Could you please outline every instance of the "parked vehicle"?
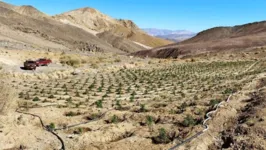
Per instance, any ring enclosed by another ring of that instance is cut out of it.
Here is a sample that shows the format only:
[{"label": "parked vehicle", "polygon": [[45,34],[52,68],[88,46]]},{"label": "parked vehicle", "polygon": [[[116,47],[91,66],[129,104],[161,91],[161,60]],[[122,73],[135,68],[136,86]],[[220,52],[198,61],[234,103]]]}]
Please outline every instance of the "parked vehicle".
[{"label": "parked vehicle", "polygon": [[29,60],[28,60],[24,62],[24,69],[31,70],[36,70],[37,65],[35,61]]},{"label": "parked vehicle", "polygon": [[53,62],[49,59],[42,58],[37,60],[36,61],[37,68],[39,66],[47,66],[51,63]]}]

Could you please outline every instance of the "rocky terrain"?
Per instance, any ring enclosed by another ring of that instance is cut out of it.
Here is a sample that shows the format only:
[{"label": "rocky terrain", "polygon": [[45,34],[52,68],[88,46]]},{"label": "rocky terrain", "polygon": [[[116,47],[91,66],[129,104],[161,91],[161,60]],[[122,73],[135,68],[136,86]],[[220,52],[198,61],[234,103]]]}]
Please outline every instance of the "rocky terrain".
[{"label": "rocky terrain", "polygon": [[[102,13],[95,9],[86,7],[86,8],[79,9],[64,13],[53,17],[54,18],[64,23],[74,25],[95,34],[103,32],[108,32],[109,35],[114,35],[117,37],[124,38],[133,42],[138,42],[144,45],[146,45],[152,47],[160,46],[172,43],[169,41],[154,37],[150,36],[143,31],[139,28],[138,28],[136,24],[130,20],[125,20],[119,19],[119,20],[109,17],[109,16]],[[116,43],[111,43],[114,44]]]},{"label": "rocky terrain", "polygon": [[[146,45],[155,46],[159,46],[171,43],[168,41],[153,37],[148,35],[138,28],[132,21],[126,20],[117,20],[109,17],[92,8],[85,8],[73,11],[57,16],[49,16],[43,13],[31,6],[18,6],[10,5],[0,1],[0,38],[6,38],[1,42],[8,43],[12,43],[9,45],[17,45],[11,42],[20,43],[28,47],[34,47],[42,49],[67,50],[85,51],[94,52],[105,52],[124,53],[133,52],[146,49]],[[106,36],[99,36],[104,35]],[[117,42],[122,41],[124,42]]]}]

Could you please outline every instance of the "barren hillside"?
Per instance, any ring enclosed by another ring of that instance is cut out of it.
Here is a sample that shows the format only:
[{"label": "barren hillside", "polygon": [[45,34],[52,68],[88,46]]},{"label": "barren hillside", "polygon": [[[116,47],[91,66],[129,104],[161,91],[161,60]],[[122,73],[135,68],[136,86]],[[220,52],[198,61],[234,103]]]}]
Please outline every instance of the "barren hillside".
[{"label": "barren hillside", "polygon": [[114,47],[119,49],[123,51],[128,53],[133,52],[134,52],[141,49],[145,49],[144,47],[137,44],[127,39],[111,33],[107,31],[105,32],[104,32],[97,34],[98,37],[110,44]]},{"label": "barren hillside", "polygon": [[[129,21],[118,21],[114,19],[101,15],[101,13],[94,9],[88,8],[84,8],[79,10],[80,14],[77,14],[76,18],[81,18],[80,22],[74,23],[70,21],[64,20],[59,21],[41,12],[35,8],[31,6],[14,6],[0,1],[0,37],[5,37],[5,40],[2,40],[0,45],[8,46],[10,45],[14,45],[14,42],[19,43],[22,45],[27,45],[27,47],[37,47],[41,49],[63,49],[85,51],[108,52],[121,53],[130,52],[134,52],[140,50],[146,49],[145,46],[141,46],[114,33],[109,33],[108,37],[112,37],[111,39],[101,38],[103,36],[95,36],[99,32],[95,30],[102,28],[109,30],[114,23],[118,23],[122,27],[126,29],[137,28],[136,25]],[[87,23],[85,15],[81,15],[84,13],[88,15],[95,12],[97,15],[88,19]],[[92,29],[83,27],[86,25],[92,27]],[[84,25],[81,23],[85,21]],[[10,40],[14,40],[11,43]],[[100,19],[97,17],[102,17]],[[92,26],[97,25],[94,27]],[[121,41],[123,42],[116,42]]]},{"label": "barren hillside", "polygon": [[145,45],[153,47],[165,45],[172,43],[169,41],[158,38],[153,37],[148,35],[143,31],[137,27],[137,25],[133,22],[129,20],[121,20],[123,19],[118,20],[110,17],[102,13],[95,9],[91,8],[81,8],[83,9],[79,9],[68,12],[58,15],[54,16],[54,18],[66,24],[69,24],[77,26],[85,30],[88,30],[94,33],[98,33],[106,31],[108,31],[113,34],[115,34],[124,38],[126,38],[132,41],[138,42]]},{"label": "barren hillside", "polygon": [[[37,19],[31,16],[37,16],[42,14],[40,13],[36,13],[29,16],[24,14],[31,14],[30,11],[38,11],[34,8],[26,9],[19,7],[14,7],[17,11],[12,10],[14,9],[8,9],[11,7],[6,7],[6,5],[0,5],[0,20],[1,28],[0,35],[28,44],[35,46],[43,46],[42,42],[48,42],[53,43],[57,45],[62,45],[60,47],[74,50],[95,51],[108,51],[119,52],[120,50],[113,48],[108,44],[99,39],[93,35],[79,28],[69,25],[63,24],[59,22],[52,19],[47,18]],[[55,47],[47,45],[47,47],[52,48],[59,48]],[[31,38],[32,39],[25,39],[24,36]],[[18,13],[18,10],[25,15]]]},{"label": "barren hillside", "polygon": [[19,6],[21,7],[16,7],[12,10],[14,10],[19,13],[23,15],[30,16],[30,17],[39,18],[39,19],[44,17],[48,17],[49,16],[41,12],[35,8],[31,6]]},{"label": "barren hillside", "polygon": [[258,47],[262,47],[266,45],[266,22],[265,21],[261,22],[257,22],[238,26],[230,27],[219,27],[211,29],[201,32],[194,37],[178,44],[173,44],[166,46],[161,47],[150,50],[140,51],[134,54],[141,56],[148,56],[162,58],[166,58],[173,57],[173,58],[186,56],[187,55],[193,55],[201,53],[210,52],[214,52],[228,50],[242,50],[247,48]]}]

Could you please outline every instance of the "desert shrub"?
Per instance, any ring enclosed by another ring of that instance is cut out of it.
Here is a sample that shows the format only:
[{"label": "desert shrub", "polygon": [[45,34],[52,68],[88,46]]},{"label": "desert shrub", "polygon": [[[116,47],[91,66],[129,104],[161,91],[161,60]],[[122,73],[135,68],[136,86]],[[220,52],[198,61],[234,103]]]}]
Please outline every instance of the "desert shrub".
[{"label": "desert shrub", "polygon": [[76,96],[77,97],[81,97],[79,91],[76,91],[75,97]]},{"label": "desert shrub", "polygon": [[168,135],[167,134],[166,130],[164,128],[160,128],[159,131],[159,135],[156,137],[152,138],[153,142],[156,144],[166,144],[171,142],[171,141]]},{"label": "desert shrub", "polygon": [[99,108],[103,108],[102,104],[102,100],[98,100],[97,102],[96,100],[96,107]]},{"label": "desert shrub", "polygon": [[119,100],[116,100],[116,109],[119,110],[122,108],[122,107]]},{"label": "desert shrub", "polygon": [[115,62],[117,63],[122,61],[120,60],[122,59],[117,58],[113,61]]},{"label": "desert shrub", "polygon": [[197,122],[191,115],[187,115],[182,122],[182,125],[186,127],[188,127],[193,126],[197,124]]},{"label": "desert shrub", "polygon": [[28,92],[27,92],[24,98],[26,99],[24,100],[30,100],[30,96]]},{"label": "desert shrub", "polygon": [[221,102],[221,100],[215,99],[214,99],[209,102],[209,106],[213,107]]},{"label": "desert shrub", "polygon": [[235,89],[228,88],[222,93],[225,94],[229,94],[227,95],[235,93],[237,90]]},{"label": "desert shrub", "polygon": [[47,127],[52,130],[55,129],[55,124],[54,123],[50,123]]},{"label": "desert shrub", "polygon": [[76,113],[72,111],[65,113],[65,116],[70,117],[81,115],[81,113],[80,112],[76,112]]},{"label": "desert shrub", "polygon": [[52,99],[56,97],[53,95],[51,95],[47,98]]},{"label": "desert shrub", "polygon": [[150,126],[154,123],[153,117],[149,116],[147,116],[146,119],[146,123],[149,127]]},{"label": "desert shrub", "polygon": [[65,100],[68,102],[72,102],[72,97],[70,97]]},{"label": "desert shrub", "polygon": [[130,102],[134,102],[134,95],[131,95],[130,98]]},{"label": "desert shrub", "polygon": [[84,132],[83,129],[84,128],[78,128],[78,131],[74,132],[74,133],[78,134],[82,134]]},{"label": "desert shrub", "polygon": [[139,112],[146,112],[147,111],[145,105],[146,104],[141,104],[140,107]]},{"label": "desert shrub", "polygon": [[118,116],[114,115],[113,115],[111,121],[113,123],[118,123],[118,119],[119,121]]},{"label": "desert shrub", "polygon": [[33,101],[36,102],[36,101],[40,101],[41,100],[37,97],[33,98]]},{"label": "desert shrub", "polygon": [[79,67],[82,63],[83,62],[85,63],[86,61],[82,61],[79,57],[72,55],[65,55],[61,57],[60,58],[60,63],[64,65],[68,65],[74,67]]},{"label": "desert shrub", "polygon": [[0,81],[0,96],[1,94],[0,99],[0,115],[2,114],[4,115],[8,113],[8,112],[16,109],[16,104],[15,99],[16,101],[15,97],[17,96],[16,93],[11,87]]},{"label": "desert shrub", "polygon": [[98,92],[102,92],[102,87],[99,87],[98,90]]},{"label": "desert shrub", "polygon": [[193,112],[194,112],[195,115],[200,115],[204,112],[200,109],[198,108],[195,108]]},{"label": "desert shrub", "polygon": [[24,97],[24,93],[22,92],[19,93],[19,98],[23,98]]}]

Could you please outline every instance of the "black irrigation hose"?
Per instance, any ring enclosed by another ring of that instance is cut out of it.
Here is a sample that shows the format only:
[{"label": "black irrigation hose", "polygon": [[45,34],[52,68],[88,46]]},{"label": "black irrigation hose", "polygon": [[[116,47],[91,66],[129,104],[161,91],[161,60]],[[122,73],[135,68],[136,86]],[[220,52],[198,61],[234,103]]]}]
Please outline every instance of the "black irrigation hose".
[{"label": "black irrigation hose", "polygon": [[185,140],[171,148],[168,150],[174,150],[180,146],[181,146],[189,142],[195,138],[199,136],[205,132],[203,131],[201,131],[197,133],[191,137]]},{"label": "black irrigation hose", "polygon": [[44,129],[49,132],[53,134],[53,135],[57,137],[57,138],[60,142],[62,146],[61,146],[60,150],[65,150],[65,147],[64,142],[61,137],[54,132],[52,132],[54,131],[50,129],[45,126],[40,116],[34,114],[18,111],[18,110],[17,108],[16,112],[19,113],[27,115],[30,115],[38,118],[39,119],[41,124],[43,128]]},{"label": "black irrigation hose", "polygon": [[48,131],[50,132],[58,138],[58,139],[61,143],[61,145],[62,145],[60,150],[65,150],[65,147],[64,142],[61,137],[54,132],[52,131]]}]

